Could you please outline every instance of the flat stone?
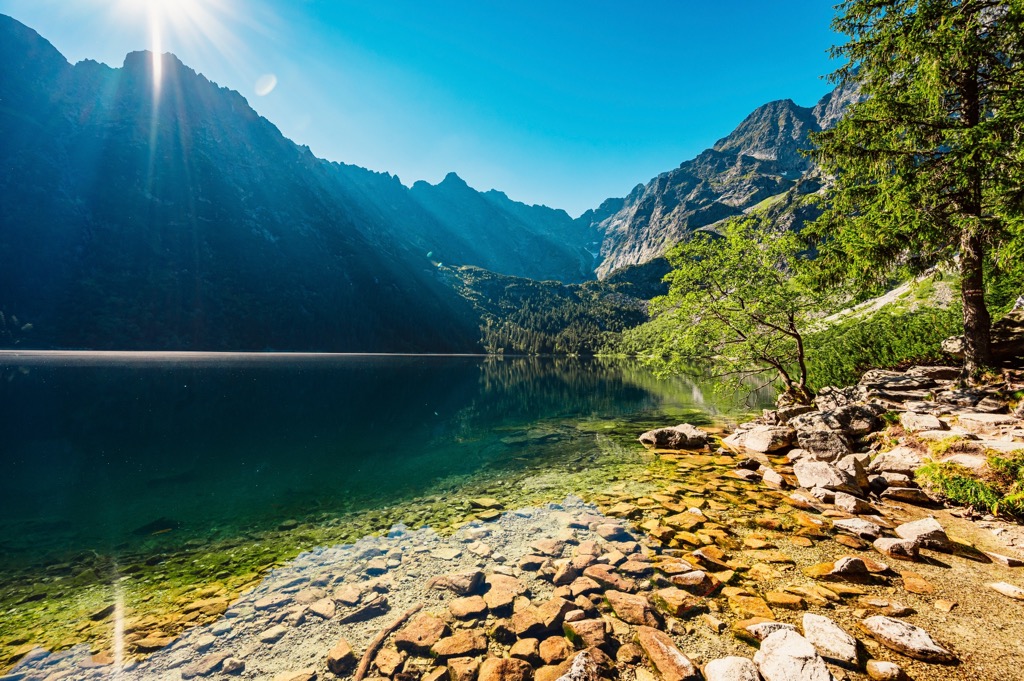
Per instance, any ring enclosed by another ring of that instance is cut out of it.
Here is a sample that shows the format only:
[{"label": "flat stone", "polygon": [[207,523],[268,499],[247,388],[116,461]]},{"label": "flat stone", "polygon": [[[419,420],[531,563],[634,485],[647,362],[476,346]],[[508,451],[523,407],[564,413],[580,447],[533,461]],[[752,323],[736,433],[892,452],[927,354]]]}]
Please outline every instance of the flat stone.
[{"label": "flat stone", "polygon": [[539,646],[539,657],[547,664],[554,664],[566,660],[575,652],[573,645],[568,639],[563,636],[554,636],[543,640]]},{"label": "flat stone", "polygon": [[756,667],[750,659],[732,656],[713,660],[707,663],[703,670],[705,681],[760,681],[760,677]]},{"label": "flat stone", "polygon": [[488,497],[481,497],[483,498],[470,499],[469,503],[472,508],[483,509],[499,509],[503,507],[500,501],[494,498]]},{"label": "flat stone", "polygon": [[614,569],[607,565],[599,564],[595,564],[585,569],[583,575],[592,579],[599,583],[603,588],[627,592],[635,591],[636,587],[635,583],[631,580],[627,579],[616,573]]},{"label": "flat stone", "polygon": [[440,560],[450,561],[455,559],[462,555],[462,550],[456,547],[442,547],[436,549],[431,552],[432,556]]},{"label": "flat stone", "polygon": [[430,613],[419,613],[396,634],[394,641],[397,649],[425,655],[435,643],[448,633],[448,624]]},{"label": "flat stone", "polygon": [[532,668],[526,661],[514,658],[497,658],[491,657],[484,660],[479,668],[478,681],[528,681],[532,675]]},{"label": "flat stone", "polygon": [[961,413],[958,417],[958,424],[974,433],[983,434],[999,434],[1002,427],[1013,426],[1021,422],[1012,415],[980,413]]},{"label": "flat stone", "polygon": [[944,529],[936,519],[930,517],[902,524],[896,527],[894,531],[901,538],[917,542],[921,547],[943,551],[951,551],[953,547]]},{"label": "flat stone", "polygon": [[734,623],[733,628],[734,633],[739,637],[746,640],[760,643],[770,635],[776,631],[784,629],[796,632],[796,628],[793,624],[778,622],[774,620],[760,617],[756,617],[738,621]]},{"label": "flat stone", "polygon": [[826,664],[809,641],[794,631],[783,629],[771,633],[763,642],[753,657],[753,661],[765,681],[835,681]]},{"label": "flat stone", "polygon": [[475,681],[481,662],[479,658],[475,657],[460,657],[447,660],[447,667],[450,673],[451,681]]},{"label": "flat stone", "polygon": [[756,596],[737,594],[728,597],[728,603],[731,609],[741,618],[758,617],[775,620],[775,615],[764,599]]},{"label": "flat stone", "polygon": [[861,621],[861,628],[867,633],[886,646],[912,658],[928,662],[948,664],[955,663],[958,659],[953,653],[938,645],[924,629],[903,621],[883,616],[872,616]]},{"label": "flat stone", "polygon": [[336,613],[336,605],[333,598],[323,598],[309,604],[307,608],[308,613],[327,620],[332,619]]},{"label": "flat stone", "polygon": [[301,670],[289,671],[280,673],[274,676],[272,681],[314,681],[316,678],[316,671],[313,669],[299,669]]},{"label": "flat stone", "polygon": [[915,610],[897,601],[894,601],[887,598],[874,596],[864,596],[857,600],[858,606],[865,609],[874,610],[891,617],[901,617],[913,614]]},{"label": "flat stone", "polygon": [[873,459],[867,469],[869,473],[895,472],[911,476],[917,468],[921,467],[924,463],[920,455],[917,451],[907,447],[897,447],[889,451],[879,454]]},{"label": "flat stone", "polygon": [[643,596],[630,594],[612,590],[607,590],[604,595],[616,616],[621,620],[630,624],[655,627],[659,625],[659,620],[654,614],[647,598]]},{"label": "flat stone", "polygon": [[695,449],[703,447],[708,441],[707,433],[689,424],[684,423],[673,427],[663,428],[648,431],[639,436],[640,443],[660,449]]},{"label": "flat stone", "polygon": [[478,592],[484,583],[485,575],[481,570],[468,570],[463,572],[436,576],[427,582],[427,588],[448,590],[462,597]]},{"label": "flat stone", "polygon": [[401,670],[404,663],[404,659],[399,651],[393,648],[384,648],[379,651],[374,659],[374,664],[384,677],[390,677]]},{"label": "flat stone", "polygon": [[345,675],[354,669],[357,662],[357,659],[351,646],[346,639],[342,638],[328,652],[326,660],[329,670],[333,673],[340,676]]},{"label": "flat stone", "polygon": [[258,611],[279,609],[292,601],[291,595],[278,593],[269,595],[256,600],[253,604],[254,609]]},{"label": "flat stone", "polygon": [[805,613],[802,623],[804,637],[811,643],[822,657],[834,663],[851,668],[856,667],[858,659],[857,641],[829,618],[811,613]]},{"label": "flat stone", "polygon": [[645,626],[638,626],[636,633],[637,642],[643,650],[651,664],[657,671],[663,681],[698,681],[700,677],[692,662],[678,649],[670,637],[665,633],[653,628]]},{"label": "flat stone", "polygon": [[900,667],[894,663],[886,661],[874,660],[868,660],[866,667],[866,671],[869,678],[873,681],[901,681],[905,678]]},{"label": "flat stone", "polygon": [[205,677],[214,673],[231,654],[227,652],[219,652],[206,655],[200,658],[196,661],[181,668],[180,672],[182,679],[188,679],[196,677]]},{"label": "flat stone", "polygon": [[287,633],[288,628],[282,625],[276,625],[259,634],[259,640],[264,643],[272,644],[275,643],[283,637]]},{"label": "flat stone", "polygon": [[806,606],[804,599],[796,595],[774,591],[770,591],[765,594],[765,599],[770,606],[775,607],[779,607],[790,610],[803,610]]},{"label": "flat stone", "polygon": [[908,432],[945,430],[948,426],[932,414],[923,414],[912,412],[905,412],[900,415],[900,422],[902,427]]},{"label": "flat stone", "polygon": [[988,583],[986,586],[995,591],[1003,595],[1016,600],[1020,600],[1024,601],[1024,589],[1018,586],[1005,582],[996,582],[994,583]]},{"label": "flat stone", "polygon": [[833,528],[838,531],[870,541],[873,541],[881,536],[882,532],[882,528],[870,521],[859,518],[851,518],[847,519],[838,519],[833,522]]},{"label": "flat stone", "polygon": [[872,544],[873,548],[880,553],[889,557],[897,559],[913,561],[917,559],[919,554],[919,547],[916,541],[904,539],[884,538],[878,538]]},{"label": "flat stone", "polygon": [[450,636],[438,640],[430,649],[432,654],[440,658],[461,657],[479,655],[487,653],[487,644],[486,637],[481,633],[475,630],[458,630]]},{"label": "flat stone", "polygon": [[221,673],[232,675],[238,675],[245,671],[245,661],[234,657],[229,657],[224,659],[221,666]]},{"label": "flat stone", "polygon": [[333,596],[334,600],[346,606],[354,606],[358,604],[362,597],[362,590],[358,587],[354,585],[343,585],[334,591]]},{"label": "flat stone", "polygon": [[685,617],[697,612],[704,607],[703,601],[690,593],[677,587],[668,587],[654,591],[651,595],[652,602],[666,613],[675,617]]},{"label": "flat stone", "polygon": [[801,486],[807,488],[819,487],[836,491],[842,491],[857,495],[860,491],[855,477],[831,464],[823,461],[807,460],[801,460],[794,463],[794,472]]},{"label": "flat stone", "polygon": [[879,496],[885,500],[894,500],[917,505],[922,505],[927,506],[936,503],[924,491],[919,488],[909,487],[887,487]]},{"label": "flat stone", "polygon": [[834,495],[834,499],[833,503],[837,509],[854,515],[875,513],[877,511],[869,503],[855,496],[842,492],[837,491]]},{"label": "flat stone", "polygon": [[488,608],[484,598],[480,596],[469,596],[452,600],[449,604],[449,610],[457,619],[478,619],[484,617]]},{"label": "flat stone", "polygon": [[904,589],[910,593],[921,594],[929,594],[934,592],[935,588],[933,584],[927,580],[920,574],[908,571],[901,572]]},{"label": "flat stone", "polygon": [[699,570],[694,570],[685,573],[672,576],[671,579],[672,584],[698,597],[706,597],[713,593],[720,586],[720,582],[703,571]]},{"label": "flat stone", "polygon": [[609,639],[604,620],[600,619],[589,619],[563,623],[563,630],[567,638],[578,647],[604,647]]}]

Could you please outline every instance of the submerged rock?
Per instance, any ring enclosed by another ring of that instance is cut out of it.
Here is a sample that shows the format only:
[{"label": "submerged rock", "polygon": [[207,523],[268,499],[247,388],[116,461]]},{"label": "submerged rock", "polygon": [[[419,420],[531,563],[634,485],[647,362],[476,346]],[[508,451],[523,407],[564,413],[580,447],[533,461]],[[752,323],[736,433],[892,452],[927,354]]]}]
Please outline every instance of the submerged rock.
[{"label": "submerged rock", "polygon": [[645,432],[639,438],[640,442],[658,449],[697,449],[705,446],[708,442],[708,435],[703,431],[689,424],[684,423],[673,427],[661,428]]}]

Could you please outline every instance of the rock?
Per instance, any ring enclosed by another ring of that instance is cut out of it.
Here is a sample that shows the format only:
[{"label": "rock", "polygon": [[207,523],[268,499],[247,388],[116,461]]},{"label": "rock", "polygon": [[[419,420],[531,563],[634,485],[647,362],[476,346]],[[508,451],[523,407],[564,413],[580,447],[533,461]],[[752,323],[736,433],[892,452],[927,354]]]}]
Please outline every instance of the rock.
[{"label": "rock", "polygon": [[691,662],[675,645],[671,638],[665,633],[653,628],[645,626],[638,626],[636,634],[637,642],[643,650],[648,659],[664,681],[699,681],[699,676],[697,670]]},{"label": "rock", "polygon": [[829,618],[811,613],[806,613],[803,618],[804,637],[809,641],[823,658],[839,665],[854,668],[857,664],[857,641]]},{"label": "rock", "polygon": [[532,676],[532,667],[522,659],[508,658],[496,658],[492,657],[484,660],[480,667],[478,675],[478,681],[528,681]]},{"label": "rock", "polygon": [[498,499],[487,497],[472,499],[469,501],[471,508],[480,509],[499,509],[503,507],[502,503]]},{"label": "rock", "polygon": [[221,665],[221,670],[224,674],[235,675],[241,674],[245,669],[245,661],[234,657],[229,657],[224,659]]},{"label": "rock", "polygon": [[457,619],[478,619],[484,617],[487,611],[487,605],[483,597],[479,596],[469,596],[452,600],[449,604],[449,610]]},{"label": "rock", "polygon": [[567,659],[573,654],[574,650],[572,643],[563,636],[552,636],[541,642],[539,646],[539,657],[547,664],[554,664]]},{"label": "rock", "polygon": [[931,505],[935,503],[925,492],[918,488],[911,488],[889,487],[880,494],[881,499],[891,499],[917,505]]},{"label": "rock", "polygon": [[205,655],[196,661],[181,668],[180,672],[182,679],[190,679],[196,677],[205,677],[214,673],[217,669],[221,667],[223,662],[229,658],[231,654],[227,652],[218,652]]},{"label": "rock", "polygon": [[919,520],[902,524],[896,527],[894,531],[901,538],[915,542],[925,548],[949,552],[953,547],[945,531],[936,519],[930,517]]},{"label": "rock", "polygon": [[599,671],[599,666],[593,651],[585,650],[580,652],[573,658],[568,670],[562,676],[558,677],[557,681],[596,681],[600,678]]},{"label": "rock", "polygon": [[327,620],[332,619],[336,613],[336,605],[333,598],[324,598],[310,603],[306,611],[311,614]]},{"label": "rock", "polygon": [[614,523],[599,524],[595,530],[599,537],[606,541],[628,541],[633,538],[622,525]]},{"label": "rock", "polygon": [[461,657],[447,660],[447,667],[450,673],[451,681],[475,681],[480,665],[480,659],[475,657]]},{"label": "rock", "polygon": [[706,681],[761,681],[758,673],[757,668],[751,660],[741,657],[727,657],[713,660],[704,667],[703,672]]},{"label": "rock", "polygon": [[736,443],[740,446],[753,451],[761,453],[774,452],[791,446],[795,442],[796,431],[788,426],[768,426],[758,425],[746,431],[736,434]]},{"label": "rock", "polygon": [[608,636],[604,620],[598,619],[590,619],[563,623],[563,630],[567,638],[578,648],[603,647],[608,643]]},{"label": "rock", "polygon": [[824,660],[819,656],[814,647],[808,640],[794,631],[783,629],[771,634],[762,641],[760,649],[754,654],[753,661],[765,681],[835,681]]},{"label": "rock", "polygon": [[1011,415],[982,413],[961,413],[958,417],[958,424],[973,433],[985,435],[999,435],[1003,427],[1013,426],[1019,423],[1018,419]]},{"label": "rock", "polygon": [[659,621],[651,609],[649,601],[643,596],[629,594],[609,589],[604,595],[616,616],[623,621],[630,624],[654,627],[659,626]]},{"label": "rock", "polygon": [[918,451],[905,447],[897,447],[889,451],[879,454],[873,459],[868,467],[868,473],[875,473],[894,472],[912,476],[913,472],[924,463]]},{"label": "rock", "polygon": [[612,589],[625,592],[631,592],[635,590],[635,583],[631,580],[626,579],[616,573],[610,566],[601,564],[596,564],[585,569],[583,574],[599,583],[603,587],[607,589]]},{"label": "rock", "polygon": [[340,620],[340,624],[345,624],[364,621],[377,617],[386,613],[390,608],[387,598],[377,594],[373,594],[358,607],[351,612],[343,616]]},{"label": "rock", "polygon": [[539,640],[535,638],[520,638],[512,646],[509,652],[510,657],[520,659],[533,664],[540,662],[539,645]]},{"label": "rock", "polygon": [[951,652],[938,645],[924,629],[906,622],[883,616],[872,616],[861,621],[861,629],[884,645],[912,658],[929,662],[948,664],[954,663],[958,660]]},{"label": "rock", "polygon": [[841,532],[870,541],[873,541],[881,536],[882,532],[882,528],[870,521],[859,518],[853,518],[849,519],[838,519],[833,522],[833,528]]},{"label": "rock", "polygon": [[333,597],[335,601],[347,606],[354,606],[358,604],[362,596],[362,590],[357,586],[349,584],[350,585],[344,585],[335,590]]},{"label": "rock", "polygon": [[288,628],[282,625],[276,625],[259,634],[259,640],[264,643],[272,644],[275,643],[283,637],[287,633]]},{"label": "rock", "polygon": [[420,654],[426,654],[435,643],[448,633],[448,625],[441,619],[428,613],[420,613],[396,634],[394,642],[398,649]]},{"label": "rock", "polygon": [[458,595],[463,596],[474,594],[481,588],[484,583],[485,576],[482,570],[466,570],[468,571],[437,576],[429,580],[427,584],[427,588],[439,589],[446,589]]},{"label": "rock", "polygon": [[463,657],[483,654],[487,653],[487,641],[484,635],[474,630],[458,630],[451,635],[440,639],[431,647],[430,652],[439,658]]},{"label": "rock", "polygon": [[983,551],[983,553],[994,562],[998,563],[1007,567],[1014,568],[1024,567],[1024,560],[1014,557],[986,551]]},{"label": "rock", "polygon": [[832,419],[839,424],[841,431],[848,437],[855,438],[864,436],[881,429],[884,424],[880,417],[886,411],[878,404],[859,402],[840,406],[827,412],[826,417]]},{"label": "rock", "polygon": [[1015,585],[1004,582],[997,582],[987,584],[988,587],[1003,595],[1013,599],[1024,601],[1024,589]]},{"label": "rock", "polygon": [[421,681],[451,681],[451,677],[449,669],[443,666],[437,666],[439,667],[434,667],[428,671],[421,677]]},{"label": "rock", "polygon": [[384,648],[379,651],[374,659],[374,664],[384,677],[391,677],[402,669],[405,660],[401,653],[393,648]]},{"label": "rock", "polygon": [[865,596],[857,599],[857,603],[859,607],[878,611],[887,616],[894,617],[900,617],[907,616],[915,612],[913,609],[897,601],[892,601],[886,598],[878,597]]},{"label": "rock", "polygon": [[345,638],[341,638],[328,653],[326,661],[329,670],[336,675],[342,676],[354,669],[357,662],[357,659],[352,648]]},{"label": "rock", "polygon": [[765,594],[765,599],[769,606],[792,610],[802,610],[807,606],[801,597],[791,594],[774,591],[770,591]]},{"label": "rock", "polygon": [[713,593],[720,586],[720,582],[703,571],[699,570],[693,570],[682,574],[673,575],[670,580],[673,585],[699,597],[706,597]]},{"label": "rock", "polygon": [[884,555],[896,559],[913,561],[917,559],[919,546],[916,541],[904,539],[884,538],[878,538],[872,544],[873,548]]},{"label": "rock", "polygon": [[900,422],[905,431],[909,432],[946,430],[946,424],[931,414],[921,414],[913,412],[905,412],[900,415]]},{"label": "rock", "polygon": [[836,508],[847,513],[858,515],[875,513],[875,509],[867,502],[855,496],[842,492],[835,492],[833,502]]},{"label": "rock", "polygon": [[868,660],[866,667],[867,676],[874,681],[901,681],[905,678],[900,667],[894,663],[886,661],[872,660]]},{"label": "rock", "polygon": [[797,443],[800,449],[807,451],[813,459],[825,462],[834,461],[847,455],[852,452],[849,440],[840,432],[828,429],[812,430],[799,429],[797,433]]},{"label": "rock", "polygon": [[768,467],[763,466],[759,469],[762,476],[762,482],[767,486],[774,489],[784,489],[788,487],[788,484],[784,478],[776,471]]},{"label": "rock", "polygon": [[796,628],[793,624],[778,622],[770,619],[759,617],[734,622],[733,630],[737,637],[754,642],[759,643],[776,631],[781,629],[785,629],[796,632]]},{"label": "rock", "polygon": [[868,455],[864,454],[851,454],[836,460],[832,464],[837,468],[853,478],[859,490],[864,491],[868,490],[869,486],[869,481],[865,466],[869,463]]},{"label": "rock", "polygon": [[300,669],[302,670],[284,672],[278,674],[273,677],[272,681],[314,681],[316,678],[316,671],[313,669]]},{"label": "rock", "polygon": [[820,487],[836,491],[843,491],[853,494],[860,493],[855,477],[824,461],[802,460],[794,463],[794,472],[801,486],[807,488]]},{"label": "rock", "polygon": [[689,424],[684,423],[677,426],[652,430],[644,433],[639,437],[639,441],[644,444],[659,449],[698,449],[704,447],[708,442],[707,433]]},{"label": "rock", "polygon": [[668,614],[677,617],[686,617],[703,608],[703,601],[690,593],[677,587],[669,587],[656,590],[650,596],[653,603]]}]

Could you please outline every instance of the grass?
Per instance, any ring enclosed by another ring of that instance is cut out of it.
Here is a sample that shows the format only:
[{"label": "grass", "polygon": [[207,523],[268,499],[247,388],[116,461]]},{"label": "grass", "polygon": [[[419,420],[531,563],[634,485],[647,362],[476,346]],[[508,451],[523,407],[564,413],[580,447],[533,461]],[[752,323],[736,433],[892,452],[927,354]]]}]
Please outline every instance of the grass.
[{"label": "grass", "polygon": [[987,469],[979,474],[955,463],[930,463],[915,471],[917,479],[943,495],[952,502],[996,515],[1006,515],[1024,519],[1024,455],[1004,456],[990,451],[987,457]]}]

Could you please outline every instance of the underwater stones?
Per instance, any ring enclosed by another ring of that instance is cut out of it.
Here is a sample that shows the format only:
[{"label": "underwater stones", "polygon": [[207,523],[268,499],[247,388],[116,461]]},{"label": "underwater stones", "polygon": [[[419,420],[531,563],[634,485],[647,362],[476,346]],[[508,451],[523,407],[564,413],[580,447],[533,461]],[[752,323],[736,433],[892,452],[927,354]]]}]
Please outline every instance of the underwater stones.
[{"label": "underwater stones", "polygon": [[427,588],[434,589],[448,590],[460,596],[470,595],[478,591],[484,583],[485,576],[482,570],[469,570],[461,572],[437,576],[428,581]]},{"label": "underwater stones", "polygon": [[928,662],[950,664],[957,662],[956,656],[948,650],[937,644],[925,630],[909,623],[880,615],[864,619],[860,625],[863,630],[885,646],[912,658]]},{"label": "underwater stones", "polygon": [[[633,538],[628,531],[621,525],[614,523],[605,523],[597,526],[595,530],[599,537],[606,541],[628,541]],[[560,551],[558,555],[562,555]]]},{"label": "underwater stones", "polygon": [[393,648],[382,648],[377,654],[374,659],[373,664],[381,673],[384,677],[391,677],[402,669],[405,659],[400,652]]},{"label": "underwater stones", "polygon": [[661,428],[645,432],[639,436],[639,441],[644,444],[659,449],[697,449],[705,446],[709,439],[705,432],[689,424],[684,423],[673,427]]},{"label": "underwater stones", "polygon": [[686,617],[698,611],[704,607],[703,601],[688,592],[676,587],[668,587],[654,591],[650,597],[652,602],[666,613],[675,617]]},{"label": "underwater stones", "polygon": [[272,681],[314,681],[316,678],[316,671],[313,669],[300,669],[302,670],[291,671],[280,673],[273,677]]},{"label": "underwater stones", "polygon": [[461,549],[454,547],[441,547],[433,550],[431,553],[432,557],[442,560],[450,561],[459,557],[462,553]]},{"label": "underwater stones", "polygon": [[698,673],[692,662],[678,649],[670,637],[663,632],[648,626],[638,626],[636,633],[636,640],[653,666],[657,671],[663,681],[697,681],[699,677]]},{"label": "underwater stones", "polygon": [[894,531],[900,538],[918,543],[921,547],[943,551],[951,551],[953,547],[944,529],[936,519],[930,517],[902,524],[896,527]]},{"label": "underwater stones", "polygon": [[341,618],[340,623],[345,624],[355,622],[359,622],[374,618],[384,614],[389,611],[390,607],[387,598],[379,594],[374,593],[366,599],[364,603]]},{"label": "underwater stones", "polygon": [[257,600],[253,603],[253,607],[258,611],[268,610],[269,611],[276,610],[290,603],[292,598],[289,594],[279,593],[273,593]]},{"label": "underwater stones", "polygon": [[659,622],[652,610],[648,599],[643,596],[624,593],[619,591],[609,590],[604,595],[616,616],[623,621],[633,625],[658,626]]},{"label": "underwater stones", "polygon": [[509,656],[513,658],[524,660],[532,664],[540,663],[539,640],[535,638],[520,638],[511,647],[509,651]]},{"label": "underwater stones", "polygon": [[478,498],[470,499],[469,501],[471,508],[491,510],[492,509],[500,509],[504,506],[497,499],[489,497]]},{"label": "underwater stones", "polygon": [[288,628],[282,625],[276,625],[259,634],[259,640],[264,643],[271,644],[275,643],[283,637],[287,633]]},{"label": "underwater stones", "polygon": [[538,555],[554,558],[561,557],[565,547],[565,542],[561,540],[553,538],[544,538],[531,543],[530,549]]},{"label": "underwater stones", "polygon": [[346,674],[355,667],[357,660],[354,652],[351,646],[346,639],[342,638],[328,651],[326,662],[329,670],[333,673],[340,676]]},{"label": "underwater stones", "polygon": [[857,666],[858,654],[857,641],[829,618],[811,613],[805,613],[802,622],[804,636],[825,659],[844,666],[853,667]]},{"label": "underwater stones", "polygon": [[449,603],[449,610],[453,616],[459,619],[477,619],[481,618],[486,614],[488,607],[486,602],[482,596],[475,595],[455,599]]},{"label": "underwater stones", "polygon": [[473,657],[460,657],[447,660],[447,667],[451,677],[450,681],[475,681],[481,662],[479,658]]},{"label": "underwater stones", "polygon": [[674,586],[678,587],[698,597],[706,597],[713,593],[720,585],[719,581],[702,570],[692,570],[692,571],[672,576],[670,580]]},{"label": "underwater stones", "polygon": [[833,677],[826,664],[809,641],[795,631],[785,629],[781,629],[771,634],[763,640],[759,649],[753,657],[753,661],[765,681],[834,681]]},{"label": "underwater stones", "polygon": [[475,630],[458,630],[450,636],[439,639],[430,649],[431,654],[439,658],[465,657],[483,654],[487,653],[487,644],[486,637],[481,633]]},{"label": "underwater stones", "polygon": [[513,614],[510,621],[512,629],[517,637],[537,637],[541,635],[545,632],[546,628],[539,615],[537,607],[529,606],[516,610]]},{"label": "underwater stones", "polygon": [[553,636],[543,640],[538,647],[538,654],[545,664],[554,664],[566,660],[574,653],[574,648],[571,642],[563,636]]},{"label": "underwater stones", "polygon": [[324,598],[313,602],[308,605],[307,612],[311,614],[326,620],[332,619],[336,613],[336,606],[335,601],[331,598]]},{"label": "underwater stones", "polygon": [[627,592],[635,591],[635,583],[631,580],[627,579],[616,573],[614,569],[607,565],[600,564],[592,565],[585,569],[583,575],[594,580],[604,588]]},{"label": "underwater stones", "polygon": [[351,584],[347,584],[341,586],[334,591],[332,595],[334,600],[346,606],[354,606],[358,604],[362,597],[362,590],[357,586]]},{"label": "underwater stones", "polygon": [[217,669],[221,667],[222,663],[232,655],[227,652],[219,652],[206,655],[191,663],[181,668],[180,672],[182,679],[189,679],[197,677],[205,677],[214,673]]},{"label": "underwater stones", "polygon": [[823,461],[807,460],[801,460],[794,463],[794,472],[800,485],[808,489],[818,487],[836,491],[842,491],[857,495],[860,491],[855,477],[831,464]]}]

